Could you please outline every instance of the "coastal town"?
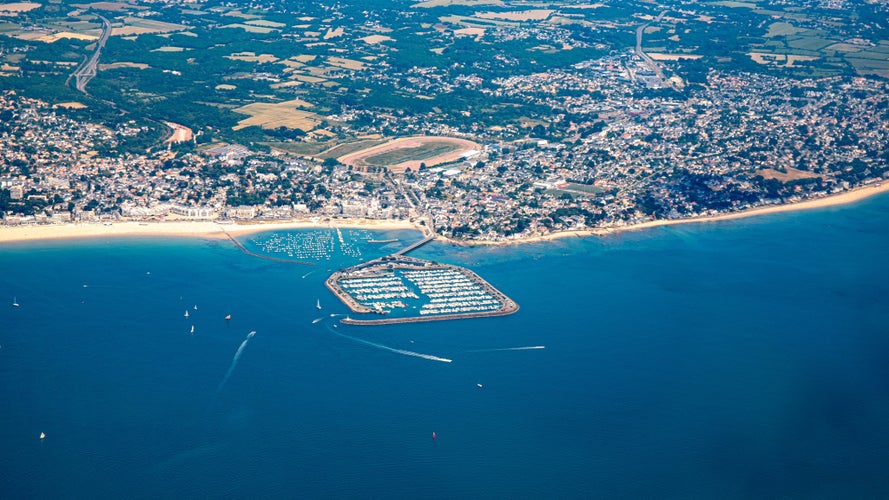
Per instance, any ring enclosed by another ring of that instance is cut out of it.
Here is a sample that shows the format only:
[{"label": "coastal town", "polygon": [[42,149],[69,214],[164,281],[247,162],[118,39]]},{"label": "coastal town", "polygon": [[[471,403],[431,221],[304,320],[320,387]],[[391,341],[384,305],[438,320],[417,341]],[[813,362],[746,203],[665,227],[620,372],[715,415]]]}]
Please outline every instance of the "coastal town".
[{"label": "coastal town", "polygon": [[[618,60],[622,57],[590,62],[572,71],[513,78],[499,83],[495,92],[521,95],[553,109],[553,124],[571,117],[566,140],[548,140],[547,133],[511,140],[477,130],[474,134],[446,131],[482,144],[456,162],[397,175],[386,172],[359,172],[335,161],[318,162],[277,151],[260,153],[238,144],[217,146],[182,154],[163,149],[148,155],[108,155],[118,142],[142,132],[133,122],[116,129],[75,121],[44,102],[7,92],[0,95],[0,166],[0,201],[5,225],[136,220],[282,220],[307,217],[430,220],[437,232],[458,238],[496,240],[545,234],[562,230],[620,226],[659,218],[674,219],[711,215],[825,196],[889,177],[889,93],[884,82],[861,78],[794,81],[759,75],[709,75],[707,85],[683,100],[674,95],[639,97]],[[422,116],[401,117],[399,127],[415,135],[432,135],[446,132],[440,124],[426,124]],[[584,85],[591,91],[563,101],[561,91]],[[381,125],[369,124],[359,132],[369,134]]]},{"label": "coastal town", "polygon": [[[69,13],[70,30],[83,29],[83,41],[110,39],[107,47],[91,45],[91,78],[57,99],[34,87],[4,89],[4,83],[31,78],[81,79],[75,62],[27,63],[34,53],[52,55],[25,35],[31,30],[52,31],[38,4],[17,16],[35,15],[31,25],[21,20],[0,50],[4,70],[0,78],[0,215],[4,226],[189,221],[243,222],[368,220],[409,222],[454,240],[499,242],[539,237],[567,231],[604,230],[652,222],[697,219],[823,198],[889,179],[889,84],[878,70],[815,65],[815,55],[774,69],[776,57],[753,54],[743,66],[732,70],[714,56],[709,67],[677,44],[692,32],[687,26],[710,26],[717,18],[682,6],[668,11],[634,4],[608,14],[619,21],[603,21],[594,11],[566,3],[560,10],[497,9],[467,17],[437,15],[463,7],[429,2],[400,12],[370,12],[364,25],[348,24],[351,5],[323,6],[290,28],[274,21],[286,13],[256,8],[248,14],[231,6],[166,4],[142,8],[138,19],[104,11],[104,3]],[[217,59],[249,71],[207,70],[221,79],[194,109],[157,108],[167,97],[133,101],[135,93],[111,88],[113,73],[125,87],[156,70],[163,80],[151,80],[159,88],[185,78],[196,61],[176,55],[188,48],[167,46],[152,50],[152,65],[171,60],[168,70],[119,59],[134,56],[126,43],[209,43],[196,38],[232,36],[240,29],[257,39],[243,44],[288,42],[323,55],[325,66],[309,67],[320,55],[281,57],[242,49]],[[431,48],[426,52],[452,62],[423,65],[400,44],[409,37],[390,28],[417,26],[414,17],[441,22],[419,23],[428,44],[449,43],[448,50]],[[766,40],[827,26],[822,19],[770,15],[784,20],[762,24]],[[863,22],[842,49],[883,46],[861,39],[874,25]],[[212,21],[229,17],[250,19],[235,29],[220,30]],[[376,147],[390,148],[361,162],[350,159]],[[467,59],[473,46],[491,58]],[[230,123],[231,109],[251,117]],[[397,138],[421,141],[409,146],[394,146]],[[252,91],[239,93],[246,80],[254,82]],[[176,15],[204,15],[186,23]],[[218,122],[211,121],[208,109],[219,109]],[[499,48],[522,43],[522,51]],[[667,44],[653,53],[650,44]]]}]

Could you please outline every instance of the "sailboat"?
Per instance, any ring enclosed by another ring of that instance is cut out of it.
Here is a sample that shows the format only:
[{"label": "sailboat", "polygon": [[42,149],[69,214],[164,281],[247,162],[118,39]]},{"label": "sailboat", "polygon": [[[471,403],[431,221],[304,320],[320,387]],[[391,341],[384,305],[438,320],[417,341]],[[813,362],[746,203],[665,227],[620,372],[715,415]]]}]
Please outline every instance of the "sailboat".
[{"label": "sailboat", "polygon": [[47,437],[46,436],[44,432],[41,432],[39,437],[42,441],[43,440]]},{"label": "sailboat", "polygon": [[231,320],[231,314],[229,314],[225,316],[225,320]]},{"label": "sailboat", "polygon": [[20,307],[20,305],[17,301],[16,297],[14,297],[12,305],[14,307]]},{"label": "sailboat", "polygon": [[189,312],[186,310],[184,314],[184,317],[187,317],[185,318],[189,317]]},{"label": "sailboat", "polygon": [[319,310],[321,309],[320,300],[321,299],[318,299],[316,304],[316,308]]},{"label": "sailboat", "polygon": [[195,303],[194,308],[194,310],[198,310],[198,307]]},{"label": "sailboat", "polygon": [[190,331],[191,334],[193,334],[195,329],[194,325],[192,325]]}]

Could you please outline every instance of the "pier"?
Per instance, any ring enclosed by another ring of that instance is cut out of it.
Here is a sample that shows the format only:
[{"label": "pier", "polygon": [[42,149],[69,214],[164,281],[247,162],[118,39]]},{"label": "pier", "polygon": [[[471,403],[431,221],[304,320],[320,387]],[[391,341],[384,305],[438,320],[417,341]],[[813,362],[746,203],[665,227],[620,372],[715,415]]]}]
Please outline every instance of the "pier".
[{"label": "pier", "polygon": [[432,233],[423,239],[408,246],[398,251],[390,255],[392,256],[402,256],[432,241],[436,238],[436,233]]}]

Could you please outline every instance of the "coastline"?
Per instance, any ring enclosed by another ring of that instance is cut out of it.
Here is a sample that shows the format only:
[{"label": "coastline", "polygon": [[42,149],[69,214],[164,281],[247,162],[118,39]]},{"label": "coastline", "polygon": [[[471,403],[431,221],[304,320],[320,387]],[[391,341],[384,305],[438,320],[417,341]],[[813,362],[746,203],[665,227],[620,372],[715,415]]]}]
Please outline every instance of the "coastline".
[{"label": "coastline", "polygon": [[407,221],[388,220],[342,219],[329,220],[313,219],[295,219],[284,221],[222,224],[214,221],[186,221],[142,222],[130,221],[118,222],[108,225],[101,223],[73,223],[61,225],[31,225],[0,227],[0,243],[43,240],[114,237],[176,237],[222,239],[265,231],[332,227],[374,229],[418,229],[416,225]]},{"label": "coastline", "polygon": [[[110,225],[99,223],[75,223],[51,225],[0,226],[0,243],[43,240],[109,237],[157,236],[176,237],[195,237],[217,239],[239,236],[265,231],[333,227],[373,229],[413,229],[424,232],[426,228],[410,221],[394,220],[301,218],[284,221],[221,224],[213,221],[191,221],[177,220],[158,222],[138,222],[134,221],[116,222]],[[602,236],[663,226],[724,221],[777,213],[816,209],[849,204],[880,194],[889,192],[889,183],[867,185],[833,195],[791,203],[761,207],[731,213],[683,219],[659,220],[614,227],[563,231],[544,235],[505,240],[457,240],[437,235],[438,240],[460,246],[502,246],[541,242],[570,237]]]},{"label": "coastline", "polygon": [[813,199],[808,199],[793,203],[757,207],[741,211],[716,215],[679,219],[664,219],[613,227],[563,231],[542,235],[509,240],[455,240],[441,236],[436,239],[458,246],[507,246],[548,241],[573,237],[603,236],[664,226],[718,222],[778,213],[817,209],[851,204],[881,194],[889,192],[889,183],[883,183],[879,185],[875,183],[855,188],[844,192]]}]

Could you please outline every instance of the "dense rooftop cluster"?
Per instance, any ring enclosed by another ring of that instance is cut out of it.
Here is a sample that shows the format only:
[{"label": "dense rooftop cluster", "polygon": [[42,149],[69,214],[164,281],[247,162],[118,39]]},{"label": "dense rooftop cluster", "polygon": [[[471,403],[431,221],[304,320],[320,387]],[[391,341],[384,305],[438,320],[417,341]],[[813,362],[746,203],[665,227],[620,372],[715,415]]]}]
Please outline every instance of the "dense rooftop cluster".
[{"label": "dense rooftop cluster", "polygon": [[[121,5],[121,11],[71,4],[72,10],[39,7],[17,15],[0,32],[0,206],[5,224],[128,219],[346,217],[421,219],[445,235],[470,239],[504,239],[571,229],[618,226],[649,220],[695,217],[822,196],[886,178],[889,155],[889,90],[887,86],[885,4],[811,1],[804,12],[787,2],[768,2],[764,11],[746,5],[676,1],[661,5],[632,1],[583,5],[566,0],[541,8],[507,1],[500,5],[420,4],[394,0],[373,3],[345,0],[330,4],[260,4],[149,2]],[[336,160],[363,147],[410,135],[459,137],[479,143],[479,149],[452,163],[395,174],[382,167],[352,169]],[[86,96],[75,91],[65,81],[103,31],[96,12],[109,16],[114,27]],[[184,144],[164,142],[170,126],[186,132]]]},{"label": "dense rooftop cluster", "polygon": [[[628,56],[619,55],[577,65],[571,70],[499,80],[493,91],[553,109],[548,123],[563,123],[568,135],[557,142],[546,139],[550,126],[537,128],[542,137],[504,142],[496,132],[478,138],[485,146],[478,154],[447,166],[394,175],[356,172],[334,161],[319,163],[283,156],[256,154],[240,145],[177,156],[171,152],[113,157],[99,155],[132,129],[114,130],[77,122],[59,115],[45,103],[6,92],[0,99],[3,117],[2,133],[3,200],[7,223],[127,217],[280,218],[314,215],[383,218],[427,217],[439,232],[456,237],[497,239],[569,229],[621,225],[657,218],[676,218],[706,215],[824,195],[887,176],[889,152],[889,93],[885,82],[860,78],[834,78],[800,81],[753,74],[710,74],[707,84],[683,94],[642,92],[626,70]],[[419,133],[436,133],[412,115],[387,119]],[[563,98],[562,90],[585,90]]]}]

